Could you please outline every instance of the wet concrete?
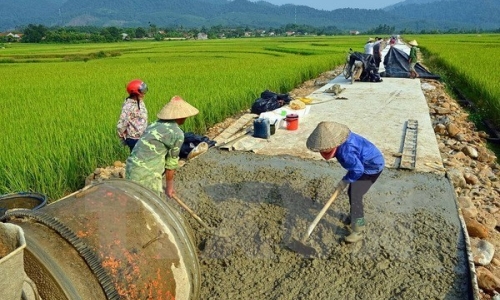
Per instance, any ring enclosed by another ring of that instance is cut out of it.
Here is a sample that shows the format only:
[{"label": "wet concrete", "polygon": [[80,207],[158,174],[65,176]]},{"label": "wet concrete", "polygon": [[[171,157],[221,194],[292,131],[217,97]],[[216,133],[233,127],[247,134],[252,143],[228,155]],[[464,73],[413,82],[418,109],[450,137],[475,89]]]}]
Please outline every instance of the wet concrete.
[{"label": "wet concrete", "polygon": [[187,163],[176,175],[176,193],[209,225],[217,228],[217,232],[225,237],[203,233],[199,224],[184,212],[194,231],[202,270],[201,299],[466,299],[471,298],[470,278],[463,234],[455,205],[453,188],[445,177],[435,174],[386,169],[365,197],[365,216],[367,223],[367,233],[364,241],[353,245],[344,243],[343,239],[349,232],[349,227],[344,223],[349,211],[347,194],[340,194],[307,240],[307,245],[314,247],[318,253],[313,256],[306,256],[289,250],[288,246],[292,239],[301,239],[309,226],[333,192],[335,185],[345,172],[337,163],[287,156],[272,156],[238,152],[223,152],[212,148],[206,153]]}]

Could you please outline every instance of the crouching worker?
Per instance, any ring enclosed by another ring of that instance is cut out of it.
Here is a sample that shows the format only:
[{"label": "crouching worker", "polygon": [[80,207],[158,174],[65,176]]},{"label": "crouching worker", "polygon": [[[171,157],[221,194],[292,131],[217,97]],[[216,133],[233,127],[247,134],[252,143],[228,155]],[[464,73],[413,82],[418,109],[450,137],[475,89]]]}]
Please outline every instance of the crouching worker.
[{"label": "crouching worker", "polygon": [[[175,194],[174,185],[174,177],[175,171],[178,167],[180,149],[184,141],[184,133],[179,126],[183,124],[188,117],[196,115],[199,111],[188,103],[178,96],[174,96],[160,111],[157,115],[158,119],[147,127],[145,131],[135,146],[132,152],[126,161],[126,178],[137,182],[147,187],[156,192],[160,195],[164,192],[167,196],[171,197]],[[162,179],[164,172],[166,180],[165,191],[164,191]]]},{"label": "crouching worker", "polygon": [[320,152],[321,156],[326,160],[336,157],[341,166],[348,171],[336,187],[343,191],[348,186],[348,194],[350,206],[351,234],[345,238],[346,242],[353,243],[362,240],[365,228],[365,224],[363,204],[363,197],[380,175],[384,167],[385,163],[384,158],[380,150],[365,138],[355,133],[350,131],[346,125],[335,122],[320,122],[308,138],[306,145],[309,150],[316,152]]}]

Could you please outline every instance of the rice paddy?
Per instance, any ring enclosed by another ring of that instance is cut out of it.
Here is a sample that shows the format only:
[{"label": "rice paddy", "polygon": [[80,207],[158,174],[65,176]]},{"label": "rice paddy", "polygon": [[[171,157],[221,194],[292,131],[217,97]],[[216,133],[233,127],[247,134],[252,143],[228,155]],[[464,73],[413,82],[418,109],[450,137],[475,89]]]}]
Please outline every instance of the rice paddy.
[{"label": "rice paddy", "polygon": [[[157,112],[175,95],[179,95],[200,110],[200,114],[187,120],[183,127],[183,131],[204,134],[211,126],[240,111],[249,108],[262,91],[269,90],[279,93],[286,93],[303,82],[344,63],[347,50],[362,51],[366,36],[342,37],[303,37],[189,41],[141,41],[99,44],[56,45],[10,44],[0,51],[0,79],[3,98],[0,102],[0,125],[3,131],[0,147],[0,164],[4,168],[0,175],[0,194],[24,191],[32,191],[46,194],[51,201],[84,186],[84,178],[96,168],[110,165],[117,160],[125,161],[129,149],[120,144],[115,132],[116,125],[126,93],[125,86],[131,79],[140,78],[148,84],[149,90],[145,98],[150,121],[154,121]],[[439,57],[440,61],[465,79],[473,94],[480,95],[486,106],[496,110],[499,117],[500,88],[492,53],[498,49],[498,35],[473,37],[463,35],[449,36],[416,36],[423,50]]]}]

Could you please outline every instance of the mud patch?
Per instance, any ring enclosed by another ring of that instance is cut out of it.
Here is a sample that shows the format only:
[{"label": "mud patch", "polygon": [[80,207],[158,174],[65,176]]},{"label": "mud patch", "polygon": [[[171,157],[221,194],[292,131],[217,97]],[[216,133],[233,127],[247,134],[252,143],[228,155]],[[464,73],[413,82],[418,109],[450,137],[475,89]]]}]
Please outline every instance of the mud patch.
[{"label": "mud patch", "polygon": [[179,196],[206,222],[227,238],[206,234],[195,220],[185,213],[186,218],[194,230],[199,253],[202,277],[201,299],[464,299],[470,296],[470,281],[463,234],[461,230],[451,184],[443,176],[386,169],[365,197],[365,216],[367,223],[367,233],[363,242],[353,245],[344,243],[343,239],[349,232],[349,226],[344,223],[349,211],[347,194],[340,194],[307,240],[307,245],[314,247],[318,254],[309,257],[290,251],[287,245],[294,239],[300,239],[333,192],[335,185],[345,172],[336,162],[315,161],[283,156],[264,156],[247,153],[222,152],[212,149],[179,170],[176,176],[176,189]]}]

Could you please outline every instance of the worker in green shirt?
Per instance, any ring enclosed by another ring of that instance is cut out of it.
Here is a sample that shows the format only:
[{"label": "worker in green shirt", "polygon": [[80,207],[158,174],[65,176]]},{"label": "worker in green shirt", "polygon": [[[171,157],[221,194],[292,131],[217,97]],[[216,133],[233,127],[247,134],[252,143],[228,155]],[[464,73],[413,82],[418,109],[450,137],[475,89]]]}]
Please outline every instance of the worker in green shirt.
[{"label": "worker in green shirt", "polygon": [[416,40],[413,40],[408,43],[408,44],[412,46],[410,50],[409,58],[409,62],[410,78],[414,79],[415,78],[419,77],[417,72],[416,72],[415,68],[417,61],[417,48],[418,44]]},{"label": "worker in green shirt", "polygon": [[[126,161],[126,168],[125,177],[141,184],[159,194],[164,193],[171,198],[175,194],[174,185],[174,177],[175,171],[178,167],[180,149],[184,141],[184,133],[179,126],[183,124],[188,117],[193,116],[200,112],[195,108],[178,96],[174,96],[160,111],[157,115],[158,119],[148,126],[133,149],[130,155]],[[164,190],[163,179],[163,174],[165,174],[166,185]]]}]

